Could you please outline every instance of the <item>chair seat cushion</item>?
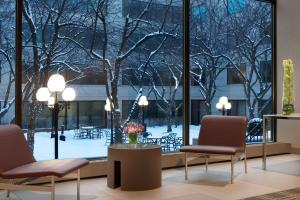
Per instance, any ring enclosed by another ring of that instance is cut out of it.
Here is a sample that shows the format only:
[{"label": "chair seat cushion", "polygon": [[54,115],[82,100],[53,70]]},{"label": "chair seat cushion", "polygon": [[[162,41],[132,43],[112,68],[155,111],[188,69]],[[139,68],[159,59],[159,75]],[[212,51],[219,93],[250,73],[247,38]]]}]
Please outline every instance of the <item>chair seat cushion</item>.
[{"label": "chair seat cushion", "polygon": [[207,154],[218,154],[233,155],[240,152],[244,152],[244,148],[238,147],[223,146],[207,145],[191,145],[187,146],[184,146],[180,148],[180,152],[200,153]]},{"label": "chair seat cushion", "polygon": [[8,179],[20,178],[35,177],[51,176],[62,177],[69,173],[82,167],[88,164],[89,162],[88,160],[84,159],[64,159],[62,160],[56,160],[42,161],[34,162],[27,164],[5,171],[0,174],[0,177]]}]

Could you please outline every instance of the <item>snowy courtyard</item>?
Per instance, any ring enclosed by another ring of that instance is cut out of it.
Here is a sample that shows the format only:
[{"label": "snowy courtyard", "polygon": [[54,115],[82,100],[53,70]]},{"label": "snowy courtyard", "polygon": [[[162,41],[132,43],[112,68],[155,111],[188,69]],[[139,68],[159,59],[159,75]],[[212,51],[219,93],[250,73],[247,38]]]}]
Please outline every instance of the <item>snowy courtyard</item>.
[{"label": "snowy courtyard", "polygon": [[[70,130],[63,132],[66,137],[66,141],[59,141],[59,159],[68,158],[74,158],[80,157],[85,158],[106,157],[108,144],[106,142],[106,137],[90,139],[89,138],[81,139],[74,137],[75,133],[74,130]],[[52,133],[48,132],[39,132],[35,134],[34,155],[37,160],[49,160],[54,158],[54,139],[50,137]],[[156,126],[152,127],[148,127],[147,131],[151,133],[150,138],[159,138],[168,134],[166,132],[167,128],[166,126]],[[199,126],[190,125],[190,145],[193,138],[198,138],[199,130]],[[177,133],[176,137],[182,137],[182,125],[176,127],[172,126],[172,132]],[[110,129],[104,129],[106,130],[110,132]]]}]

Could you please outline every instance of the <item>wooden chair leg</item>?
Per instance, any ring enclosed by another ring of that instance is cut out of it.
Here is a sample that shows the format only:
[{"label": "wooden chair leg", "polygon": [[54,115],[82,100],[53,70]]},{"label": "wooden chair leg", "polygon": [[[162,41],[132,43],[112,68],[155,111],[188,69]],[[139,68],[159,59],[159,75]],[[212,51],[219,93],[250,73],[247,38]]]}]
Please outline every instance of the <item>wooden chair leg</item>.
[{"label": "wooden chair leg", "polygon": [[189,179],[188,178],[188,168],[187,170],[188,166],[187,153],[185,153],[185,180]]},{"label": "wooden chair leg", "polygon": [[51,178],[51,200],[55,200],[55,178],[53,175]]},{"label": "wooden chair leg", "polygon": [[78,169],[77,172],[77,200],[80,200],[80,169]]},{"label": "wooden chair leg", "polygon": [[231,155],[231,184],[233,184],[234,172],[234,157],[235,156]]}]

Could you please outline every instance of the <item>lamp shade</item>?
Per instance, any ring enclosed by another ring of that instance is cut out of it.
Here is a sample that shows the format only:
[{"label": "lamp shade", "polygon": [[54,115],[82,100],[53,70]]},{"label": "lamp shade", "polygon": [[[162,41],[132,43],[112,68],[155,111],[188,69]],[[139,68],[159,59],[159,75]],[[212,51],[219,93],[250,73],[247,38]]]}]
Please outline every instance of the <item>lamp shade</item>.
[{"label": "lamp shade", "polygon": [[109,112],[111,111],[111,107],[109,103],[108,105],[106,102],[104,109]]},{"label": "lamp shade", "polygon": [[220,96],[219,103],[221,103],[222,105],[226,105],[228,102],[228,98],[226,96],[222,96],[221,98]]},{"label": "lamp shade", "polygon": [[75,90],[73,88],[69,87],[67,88],[65,88],[62,94],[62,97],[64,101],[73,101],[75,99],[76,95]]},{"label": "lamp shade", "polygon": [[106,100],[106,104],[110,104],[110,99],[112,99],[112,95],[109,99],[107,96]]},{"label": "lamp shade", "polygon": [[232,105],[231,107],[231,102],[230,104],[229,102],[225,104],[225,109],[229,110],[230,108],[231,110]]},{"label": "lamp shade", "polygon": [[52,92],[62,92],[65,88],[65,84],[66,86],[65,80],[63,76],[58,74],[55,74],[51,76],[48,81],[47,85],[51,93]]},{"label": "lamp shade", "polygon": [[44,102],[48,101],[50,97],[50,93],[47,87],[43,87],[39,88],[36,94],[36,97],[38,101]]},{"label": "lamp shade", "polygon": [[143,106],[148,106],[149,103],[146,96],[141,96],[138,102],[138,105]]},{"label": "lamp shade", "polygon": [[216,107],[219,111],[220,110],[222,109],[222,105],[219,101],[216,105]]}]

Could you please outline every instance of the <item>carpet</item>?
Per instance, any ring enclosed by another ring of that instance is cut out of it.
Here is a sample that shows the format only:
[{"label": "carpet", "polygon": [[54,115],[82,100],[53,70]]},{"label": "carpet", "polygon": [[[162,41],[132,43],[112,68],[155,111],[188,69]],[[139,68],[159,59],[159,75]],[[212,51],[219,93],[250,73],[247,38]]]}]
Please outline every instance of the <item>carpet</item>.
[{"label": "carpet", "polygon": [[245,200],[300,200],[300,188],[295,188],[297,189],[293,189],[277,192],[268,194],[259,196],[252,197],[244,199]]}]

